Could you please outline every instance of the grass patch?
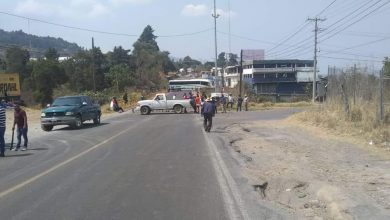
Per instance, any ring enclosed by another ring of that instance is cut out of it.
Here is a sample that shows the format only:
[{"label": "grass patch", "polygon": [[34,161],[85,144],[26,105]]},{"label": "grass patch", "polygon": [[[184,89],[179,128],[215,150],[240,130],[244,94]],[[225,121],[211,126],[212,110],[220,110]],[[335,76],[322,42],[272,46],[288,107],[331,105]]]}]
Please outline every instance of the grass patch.
[{"label": "grass patch", "polygon": [[[368,141],[373,141],[378,144],[384,143],[385,144],[390,142],[390,121],[379,122],[378,118],[377,109],[372,103],[360,103],[351,107],[350,112],[346,113],[341,106],[332,104],[333,105],[325,105],[320,108],[305,111],[294,115],[289,118],[295,122],[320,127],[326,129],[332,133],[340,135],[357,137],[366,139]],[[386,108],[386,116],[390,115],[390,108]]]}]

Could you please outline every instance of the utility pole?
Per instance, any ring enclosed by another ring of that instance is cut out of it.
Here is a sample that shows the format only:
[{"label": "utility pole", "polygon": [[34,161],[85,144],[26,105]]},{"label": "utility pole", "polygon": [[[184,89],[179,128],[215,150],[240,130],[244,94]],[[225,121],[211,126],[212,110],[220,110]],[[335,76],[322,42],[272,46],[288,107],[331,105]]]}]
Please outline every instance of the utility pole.
[{"label": "utility pole", "polygon": [[94,94],[96,94],[96,90],[95,75],[95,62],[94,58],[95,60],[94,55],[95,55],[94,50],[94,39],[92,36],[92,66],[93,82],[93,86]]},{"label": "utility pole", "polygon": [[320,30],[318,27],[318,21],[324,21],[327,19],[322,19],[315,17],[317,18],[309,18],[306,20],[310,21],[314,21],[315,23],[315,36],[314,53],[314,66],[313,83],[313,89],[312,100],[313,104],[315,102],[316,92],[316,87],[317,69],[317,56],[318,48],[317,50],[318,38],[318,31]]},{"label": "utility pole", "polygon": [[243,62],[242,58],[243,54],[243,50],[241,48],[240,57],[240,66],[239,71],[240,75],[239,88],[239,94],[242,98],[242,82],[243,68],[243,64],[242,66]]},{"label": "utility pole", "polygon": [[230,60],[231,52],[231,9],[230,0],[228,0],[228,20],[229,38],[228,36],[229,40],[229,58]]},{"label": "utility pole", "polygon": [[[217,14],[216,7],[216,0],[214,0],[214,14],[213,12],[212,16],[214,19],[214,25],[215,49],[215,76],[217,80],[218,78],[218,68],[217,61],[218,57],[217,50],[217,18],[220,16]],[[224,88],[224,78],[223,73],[221,73],[222,89]]]},{"label": "utility pole", "polygon": [[382,68],[382,70],[380,72],[380,110],[379,115],[380,113],[380,119],[382,123],[384,119],[384,84],[383,86],[384,82],[384,68]]}]

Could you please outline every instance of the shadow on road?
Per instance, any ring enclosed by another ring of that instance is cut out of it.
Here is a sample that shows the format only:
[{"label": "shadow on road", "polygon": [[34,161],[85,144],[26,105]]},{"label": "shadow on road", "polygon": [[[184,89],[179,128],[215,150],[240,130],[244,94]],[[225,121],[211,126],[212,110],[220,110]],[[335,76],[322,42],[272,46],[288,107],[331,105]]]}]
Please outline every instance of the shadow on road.
[{"label": "shadow on road", "polygon": [[39,151],[48,150],[48,148],[30,148],[27,150],[34,151]]},{"label": "shadow on road", "polygon": [[77,129],[75,129],[69,126],[61,127],[57,129],[54,129],[50,132],[63,131],[72,130],[76,130],[91,129],[89,128],[104,126],[109,124],[111,123],[101,123],[98,125],[96,125],[92,123],[85,123],[87,124],[83,124],[83,126],[81,128]]},{"label": "shadow on road", "polygon": [[19,157],[30,156],[34,154],[32,153],[25,153],[23,154],[19,154],[7,155],[6,153],[5,157]]}]

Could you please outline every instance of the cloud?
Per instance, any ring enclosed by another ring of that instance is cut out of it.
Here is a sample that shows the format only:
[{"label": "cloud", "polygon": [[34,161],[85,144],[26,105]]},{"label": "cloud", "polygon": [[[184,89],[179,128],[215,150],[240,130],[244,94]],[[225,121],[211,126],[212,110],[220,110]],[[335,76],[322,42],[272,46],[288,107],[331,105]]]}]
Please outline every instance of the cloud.
[{"label": "cloud", "polygon": [[128,4],[137,4],[135,5],[146,4],[150,3],[154,0],[109,0],[110,3],[114,6],[120,6]]},{"label": "cloud", "polygon": [[51,1],[46,3],[40,2],[37,0],[25,0],[18,3],[14,11],[19,14],[26,14],[33,15],[44,16],[48,17],[57,16],[65,18],[85,18],[85,16],[92,18],[94,18],[105,15],[112,13],[108,5],[105,5],[99,2],[99,0],[73,0],[59,4]]},{"label": "cloud", "polygon": [[39,14],[48,15],[53,14],[53,11],[52,11],[50,6],[46,4],[33,0],[24,0],[26,1],[18,2],[15,9],[15,11],[19,14]]},{"label": "cloud", "polygon": [[199,16],[206,15],[209,10],[208,9],[206,5],[200,4],[198,5],[191,4],[187,5],[182,9],[181,14],[187,16]]},{"label": "cloud", "polygon": [[[222,9],[217,9],[217,11],[216,9],[217,13],[219,16],[228,18],[229,16],[229,11],[225,11]],[[238,14],[233,11],[230,11],[230,17],[233,17],[237,15]],[[214,13],[213,11],[212,13]]]},{"label": "cloud", "polygon": [[111,13],[110,9],[107,9],[109,8],[100,3],[96,3],[92,5],[92,7],[88,13],[88,16],[91,17],[96,17],[104,15],[109,14]]}]

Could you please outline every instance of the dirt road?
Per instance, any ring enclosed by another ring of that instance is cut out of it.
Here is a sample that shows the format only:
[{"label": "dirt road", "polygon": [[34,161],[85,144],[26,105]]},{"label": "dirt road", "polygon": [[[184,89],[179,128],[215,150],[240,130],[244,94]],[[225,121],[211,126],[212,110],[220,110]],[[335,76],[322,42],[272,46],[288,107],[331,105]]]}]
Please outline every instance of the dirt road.
[{"label": "dirt road", "polygon": [[296,125],[286,120],[272,121],[259,120],[249,122],[225,124],[216,128],[216,132],[226,140],[232,153],[240,162],[243,172],[258,193],[258,200],[267,201],[281,207],[300,219],[390,219],[390,152],[383,149],[379,149],[368,144],[356,145],[336,136],[329,135],[314,127],[310,128]]}]

